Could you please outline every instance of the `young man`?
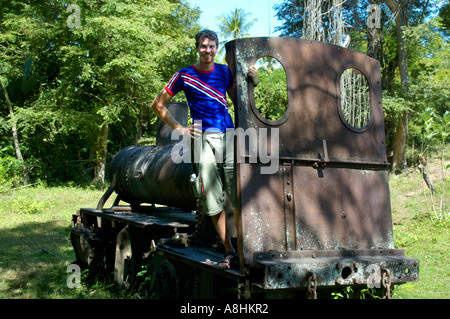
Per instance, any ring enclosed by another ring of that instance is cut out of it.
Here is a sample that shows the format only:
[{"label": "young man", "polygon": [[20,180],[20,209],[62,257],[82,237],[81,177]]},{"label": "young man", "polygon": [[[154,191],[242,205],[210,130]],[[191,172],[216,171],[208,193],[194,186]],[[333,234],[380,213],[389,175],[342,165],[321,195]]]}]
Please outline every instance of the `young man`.
[{"label": "young man", "polygon": [[[234,161],[232,152],[226,152],[226,131],[235,128],[229,113],[226,96],[227,90],[230,95],[235,84],[231,72],[227,66],[215,63],[214,59],[218,51],[219,40],[216,33],[209,30],[202,30],[195,36],[196,50],[199,55],[199,60],[196,64],[182,69],[173,76],[169,83],[158,95],[153,102],[151,107],[164,122],[183,135],[189,136],[193,139],[200,138],[200,143],[194,142],[192,146],[201,145],[201,149],[197,148],[193,150],[195,154],[192,158],[200,160],[194,163],[194,168],[200,179],[204,197],[202,201],[204,205],[203,210],[205,214],[210,216],[226,251],[224,259],[219,265],[226,269],[238,261],[227,230],[224,208],[223,190],[225,189],[234,207],[236,206]],[[182,126],[172,117],[165,106],[175,94],[183,90],[187,99],[194,124],[189,127]],[[251,66],[248,71],[248,75],[254,85],[258,85],[257,67]],[[223,158],[216,159],[216,154],[223,154]],[[233,138],[227,141],[233,143]]]}]

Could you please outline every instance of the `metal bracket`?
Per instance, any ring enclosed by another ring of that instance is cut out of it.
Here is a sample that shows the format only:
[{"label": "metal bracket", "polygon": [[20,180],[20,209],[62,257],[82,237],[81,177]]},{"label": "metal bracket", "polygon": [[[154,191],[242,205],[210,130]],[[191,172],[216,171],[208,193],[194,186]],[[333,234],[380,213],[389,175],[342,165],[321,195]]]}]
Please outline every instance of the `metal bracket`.
[{"label": "metal bracket", "polygon": [[326,139],[323,139],[322,141],[323,147],[323,151],[324,151],[323,156],[322,158],[322,154],[319,154],[319,156],[320,160],[313,163],[313,167],[317,169],[318,168],[322,168],[326,167],[327,163],[331,162],[330,161],[328,155],[327,144]]}]

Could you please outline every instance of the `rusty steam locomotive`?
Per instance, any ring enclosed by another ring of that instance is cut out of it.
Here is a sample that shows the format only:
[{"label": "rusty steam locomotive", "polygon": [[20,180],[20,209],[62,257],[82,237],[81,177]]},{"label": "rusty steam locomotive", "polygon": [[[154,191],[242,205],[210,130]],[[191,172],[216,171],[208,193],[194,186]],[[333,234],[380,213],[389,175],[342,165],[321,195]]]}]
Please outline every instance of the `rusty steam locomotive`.
[{"label": "rusty steam locomotive", "polygon": [[[226,43],[228,65],[236,77],[235,126],[245,131],[251,129],[257,134],[249,134],[243,139],[235,138],[235,152],[238,204],[238,229],[232,233],[240,261],[240,269],[220,270],[213,265],[224,256],[214,229],[208,218],[204,218],[190,186],[192,165],[186,161],[173,161],[173,149],[177,144],[171,138],[171,129],[160,122],[156,146],[130,146],[117,153],[111,164],[111,185],[95,208],[82,208],[73,216],[71,237],[78,263],[96,272],[114,273],[114,279],[120,286],[129,287],[139,282],[138,272],[145,268],[151,276],[144,289],[161,297],[215,298],[227,295],[241,298],[315,296],[325,289],[347,286],[356,288],[384,287],[388,296],[391,285],[418,280],[419,261],[406,257],[403,250],[394,248],[382,103],[380,66],[379,62],[367,56],[341,47],[313,41],[289,38],[245,38]],[[285,115],[276,120],[267,119],[259,112],[254,100],[254,88],[245,75],[246,67],[265,55],[280,61],[286,73],[288,102]],[[272,139],[277,139],[277,152],[255,152],[251,147],[257,145],[264,129]],[[171,113],[182,123],[187,124],[187,105],[176,103],[168,106]],[[364,100],[348,86],[361,80],[365,83]],[[267,168],[268,158],[277,164],[272,173],[263,175],[260,170]],[[105,202],[113,192],[118,194],[112,207],[104,208]],[[226,209],[231,222],[234,210]]]}]

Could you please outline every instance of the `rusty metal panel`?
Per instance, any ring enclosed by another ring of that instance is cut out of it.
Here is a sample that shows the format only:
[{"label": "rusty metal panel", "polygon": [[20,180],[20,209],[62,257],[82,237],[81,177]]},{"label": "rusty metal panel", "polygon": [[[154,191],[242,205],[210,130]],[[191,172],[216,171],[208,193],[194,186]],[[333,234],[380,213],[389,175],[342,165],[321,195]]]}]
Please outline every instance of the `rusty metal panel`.
[{"label": "rusty metal panel", "polygon": [[283,174],[283,180],[284,218],[285,223],[286,243],[286,250],[290,251],[296,249],[296,226],[295,201],[294,197],[295,191],[295,178],[294,180],[295,169],[293,163],[281,166]]},{"label": "rusty metal panel", "polygon": [[332,251],[316,250],[310,251],[257,253],[254,260],[265,266],[263,288],[267,289],[306,288],[311,275],[315,277],[317,286],[354,285],[368,285],[372,287],[380,288],[384,270],[389,269],[392,284],[418,280],[419,264],[417,260],[403,256],[403,250],[393,249],[382,250],[378,249],[356,250]]},{"label": "rusty metal panel", "polygon": [[295,187],[296,229],[296,249],[358,249],[393,248],[393,238],[390,201],[388,183],[388,173],[384,171],[365,170],[329,167],[316,169],[312,167],[300,166],[294,166],[295,178],[294,183]]},{"label": "rusty metal panel", "polygon": [[[287,251],[323,249],[354,249],[393,248],[393,242],[387,174],[387,163],[381,95],[381,80],[379,62],[359,53],[336,46],[313,41],[290,38],[248,38],[227,42],[227,61],[237,80],[236,97],[234,101],[236,116],[236,126],[243,131],[255,130],[257,134],[249,134],[247,139],[237,138],[237,166],[238,210],[242,237],[241,242],[245,264],[255,265],[253,257],[255,253],[268,250]],[[287,112],[281,119],[274,121],[263,118],[255,106],[253,95],[253,86],[246,77],[247,68],[263,56],[275,57],[282,65],[286,73],[288,98]],[[354,68],[366,77],[369,86],[370,106],[370,118],[367,125],[359,129],[353,129],[344,121],[340,109],[340,76],[347,68]],[[261,169],[267,161],[253,149],[262,134],[262,129],[277,133],[269,135],[278,139],[278,154],[264,153],[277,158],[278,168],[274,174],[261,174]]]},{"label": "rusty metal panel", "polygon": [[243,230],[242,237],[245,262],[248,264],[253,261],[253,252],[271,250],[286,250],[286,234],[284,208],[283,172],[280,169],[276,174],[266,175],[260,174],[260,165],[242,164],[238,166],[238,183],[241,182],[238,194],[238,201],[241,205],[239,210],[241,213],[241,226]]},{"label": "rusty metal panel", "polygon": [[362,249],[393,248],[393,239],[387,172],[383,171],[332,168],[318,169],[290,164],[280,166],[277,174],[265,175],[260,174],[260,165],[242,164],[239,167],[239,179],[241,183],[239,198],[243,232],[244,254],[247,263],[252,264],[254,252],[273,250],[283,251],[321,249],[328,250],[337,249]]},{"label": "rusty metal panel", "polygon": [[[341,47],[313,41],[291,38],[248,38],[227,42],[227,62],[235,74],[238,84],[236,101],[233,101],[236,109],[236,126],[244,129],[253,128],[275,127],[279,128],[280,144],[280,158],[317,158],[317,154],[322,153],[323,149],[322,140],[327,139],[330,160],[339,161],[350,160],[360,162],[366,161],[383,164],[387,164],[382,104],[380,67],[378,61],[367,56]],[[254,86],[246,80],[246,69],[264,55],[276,58],[283,66],[286,72],[288,96],[288,107],[284,117],[276,121],[270,121],[262,117],[255,106],[253,95]],[[341,73],[348,68],[356,68],[367,78],[370,89],[371,118],[367,126],[358,131],[348,129],[339,114],[340,100],[340,90],[339,81]]]}]

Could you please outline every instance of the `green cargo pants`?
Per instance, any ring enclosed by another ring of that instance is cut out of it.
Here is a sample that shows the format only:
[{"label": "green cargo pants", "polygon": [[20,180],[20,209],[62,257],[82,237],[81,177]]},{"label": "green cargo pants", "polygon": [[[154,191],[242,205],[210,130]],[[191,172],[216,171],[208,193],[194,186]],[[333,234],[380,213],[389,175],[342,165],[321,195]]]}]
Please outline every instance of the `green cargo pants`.
[{"label": "green cargo pants", "polygon": [[226,132],[203,132],[202,136],[193,139],[191,146],[191,158],[195,173],[198,177],[196,181],[196,193],[203,207],[203,212],[209,216],[213,216],[221,212],[224,208],[224,191],[235,208],[236,206],[236,178],[234,156],[234,130],[229,130]]}]

